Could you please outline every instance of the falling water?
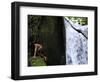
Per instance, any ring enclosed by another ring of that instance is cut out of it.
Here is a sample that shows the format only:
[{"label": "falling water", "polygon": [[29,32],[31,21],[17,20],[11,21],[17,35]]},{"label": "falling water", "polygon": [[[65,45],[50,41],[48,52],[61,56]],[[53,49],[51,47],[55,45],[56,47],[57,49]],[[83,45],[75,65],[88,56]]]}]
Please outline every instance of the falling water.
[{"label": "falling water", "polygon": [[[65,27],[66,31],[66,64],[87,64],[88,62],[88,38],[87,40],[88,36],[88,26],[80,26],[82,25],[72,23],[70,20],[64,18]],[[81,32],[80,34],[77,30],[81,31]]]}]

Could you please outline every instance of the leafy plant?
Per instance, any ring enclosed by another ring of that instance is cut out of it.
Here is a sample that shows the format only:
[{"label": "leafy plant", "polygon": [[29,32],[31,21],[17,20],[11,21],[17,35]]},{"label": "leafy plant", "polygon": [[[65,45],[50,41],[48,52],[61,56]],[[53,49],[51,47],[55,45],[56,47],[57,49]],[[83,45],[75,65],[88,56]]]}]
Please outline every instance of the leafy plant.
[{"label": "leafy plant", "polygon": [[86,17],[78,17],[70,16],[66,16],[68,19],[75,23],[77,23],[81,25],[87,25],[88,23],[88,18]]}]

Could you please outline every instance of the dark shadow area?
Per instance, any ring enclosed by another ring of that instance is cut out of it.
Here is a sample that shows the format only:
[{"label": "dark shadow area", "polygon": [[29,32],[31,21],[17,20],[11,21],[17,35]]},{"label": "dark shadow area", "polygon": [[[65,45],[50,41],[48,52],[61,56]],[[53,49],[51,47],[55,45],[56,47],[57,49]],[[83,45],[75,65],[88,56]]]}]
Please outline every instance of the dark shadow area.
[{"label": "dark shadow area", "polygon": [[[64,65],[66,64],[65,49],[65,38],[64,40],[65,35],[64,28],[65,30],[64,26],[63,17],[53,16],[42,16],[28,15],[28,66],[35,66],[34,64],[31,64],[35,62],[40,65],[36,65],[36,66],[40,66],[44,65],[42,66],[48,65],[46,66],[55,65]],[[31,59],[34,55],[35,54],[35,58],[31,60],[33,62],[30,62],[30,57]],[[39,44],[40,45],[33,45],[35,44]],[[36,51],[36,46],[37,46],[37,50]],[[37,59],[41,58],[40,59],[40,60]],[[38,62],[42,62],[42,63],[40,63]],[[35,51],[36,53],[34,53]],[[41,61],[45,61],[43,62]]]}]

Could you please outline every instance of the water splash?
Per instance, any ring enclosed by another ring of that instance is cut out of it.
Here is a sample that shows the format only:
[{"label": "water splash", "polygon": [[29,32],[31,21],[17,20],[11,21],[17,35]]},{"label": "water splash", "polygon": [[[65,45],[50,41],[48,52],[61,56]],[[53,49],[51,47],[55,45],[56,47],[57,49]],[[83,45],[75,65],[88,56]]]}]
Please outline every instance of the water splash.
[{"label": "water splash", "polygon": [[[85,37],[88,37],[88,26],[80,26],[82,25],[72,23],[71,21],[67,19],[69,21],[66,21],[65,17],[64,19],[65,26],[66,32],[66,64],[87,64],[88,62],[88,39]],[[82,33],[77,32],[79,31],[74,30],[77,29],[81,31]],[[83,36],[84,33],[85,36]],[[72,28],[74,27],[75,29]]]}]

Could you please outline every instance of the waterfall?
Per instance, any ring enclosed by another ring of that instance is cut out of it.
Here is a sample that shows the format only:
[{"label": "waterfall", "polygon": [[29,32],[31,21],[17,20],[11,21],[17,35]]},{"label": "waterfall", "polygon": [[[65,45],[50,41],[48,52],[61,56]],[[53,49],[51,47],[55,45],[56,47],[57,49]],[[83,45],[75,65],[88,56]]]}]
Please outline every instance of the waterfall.
[{"label": "waterfall", "polygon": [[83,26],[80,26],[82,25],[72,23],[71,21],[65,18],[64,17],[64,21],[66,33],[66,64],[69,64],[67,65],[72,64],[87,64],[88,62],[88,26],[87,25]]}]

